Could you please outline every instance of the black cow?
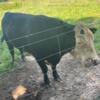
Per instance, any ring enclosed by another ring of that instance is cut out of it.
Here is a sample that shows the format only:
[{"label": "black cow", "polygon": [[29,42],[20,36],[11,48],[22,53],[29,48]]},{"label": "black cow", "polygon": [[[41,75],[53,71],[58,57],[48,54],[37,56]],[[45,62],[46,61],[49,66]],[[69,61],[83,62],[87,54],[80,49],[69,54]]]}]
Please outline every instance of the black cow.
[{"label": "black cow", "polygon": [[44,83],[48,85],[50,82],[47,73],[48,69],[47,68],[46,63],[51,65],[52,67],[54,80],[58,80],[59,78],[59,76],[56,69],[56,66],[62,56],[66,53],[71,51],[75,46],[75,34],[74,30],[73,30],[75,26],[71,24],[66,23],[63,21],[59,19],[54,18],[41,15],[33,15],[18,13],[14,13],[7,12],[4,16],[2,22],[2,27],[3,35],[6,41],[10,51],[13,56],[13,47],[15,47],[19,49],[21,52],[24,48],[24,52],[25,51],[32,54],[36,59],[41,68],[44,75]]}]

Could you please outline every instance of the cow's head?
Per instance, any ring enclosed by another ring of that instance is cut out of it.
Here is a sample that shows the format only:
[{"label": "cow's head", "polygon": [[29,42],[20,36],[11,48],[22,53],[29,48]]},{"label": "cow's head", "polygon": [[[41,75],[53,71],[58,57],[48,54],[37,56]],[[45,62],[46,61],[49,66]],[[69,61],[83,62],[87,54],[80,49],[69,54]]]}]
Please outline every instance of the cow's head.
[{"label": "cow's head", "polygon": [[88,59],[92,59],[90,60],[93,61],[94,64],[98,64],[97,63],[99,59],[99,58],[96,52],[94,45],[94,39],[93,32],[81,22],[82,23],[77,24],[74,29],[75,33],[76,44],[75,47],[75,52],[77,52],[78,57],[82,57],[84,60]]}]

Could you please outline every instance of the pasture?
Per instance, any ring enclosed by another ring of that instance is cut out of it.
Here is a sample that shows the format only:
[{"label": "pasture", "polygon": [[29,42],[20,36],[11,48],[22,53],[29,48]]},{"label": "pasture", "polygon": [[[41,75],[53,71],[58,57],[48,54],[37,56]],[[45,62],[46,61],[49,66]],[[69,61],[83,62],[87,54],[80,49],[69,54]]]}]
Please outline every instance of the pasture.
[{"label": "pasture", "polygon": [[[95,46],[98,53],[99,55],[100,51],[100,0],[64,0],[66,1],[62,0],[55,0],[55,2],[48,0],[37,0],[37,2],[30,0],[31,1],[27,0],[25,2],[17,0],[13,0],[10,2],[1,2],[0,5],[0,24],[2,19],[2,18],[5,12],[19,12],[33,14],[33,15],[40,14],[49,16],[56,17],[70,23],[75,24],[80,21],[83,21],[86,25],[90,27],[94,27],[98,29],[97,30],[95,34],[94,33],[95,38],[94,43],[95,41]],[[16,49],[15,53],[16,55],[16,62],[13,67],[10,62],[11,62],[11,56],[7,47],[6,43],[5,42],[1,45],[0,43],[0,62],[1,60],[2,64],[0,64],[0,73],[6,72],[14,68],[16,68],[18,62],[20,58],[20,54],[18,50]],[[0,39],[2,36],[2,30],[0,25]]]}]

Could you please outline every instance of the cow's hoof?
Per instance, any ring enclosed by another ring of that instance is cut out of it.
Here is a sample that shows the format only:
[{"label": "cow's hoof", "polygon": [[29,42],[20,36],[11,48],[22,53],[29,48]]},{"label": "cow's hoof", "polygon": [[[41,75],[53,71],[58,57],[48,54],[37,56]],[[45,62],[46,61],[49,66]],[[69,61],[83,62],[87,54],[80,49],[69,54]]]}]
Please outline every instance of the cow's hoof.
[{"label": "cow's hoof", "polygon": [[93,65],[98,65],[100,63],[96,60],[93,60]]},{"label": "cow's hoof", "polygon": [[40,86],[44,88],[50,88],[51,86],[49,82],[49,84],[45,83],[41,83]]},{"label": "cow's hoof", "polygon": [[61,78],[59,77],[55,79],[54,80],[54,81],[59,82],[61,81]]},{"label": "cow's hoof", "polygon": [[47,74],[44,74],[44,83],[41,84],[42,87],[50,87],[50,81]]},{"label": "cow's hoof", "polygon": [[56,70],[55,72],[54,70],[53,75],[55,81],[60,81],[61,79]]}]

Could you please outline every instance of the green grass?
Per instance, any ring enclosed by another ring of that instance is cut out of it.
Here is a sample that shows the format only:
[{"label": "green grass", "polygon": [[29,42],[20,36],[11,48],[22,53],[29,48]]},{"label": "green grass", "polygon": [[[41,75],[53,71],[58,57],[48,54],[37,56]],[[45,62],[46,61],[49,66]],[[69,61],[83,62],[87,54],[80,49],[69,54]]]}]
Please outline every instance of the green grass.
[{"label": "green grass", "polygon": [[[99,4],[100,2],[98,2],[95,0],[61,0],[65,2],[60,3],[62,2],[59,0],[59,2],[52,2],[50,3],[50,0],[37,0],[37,2],[33,2],[33,0],[30,0],[30,2],[21,2],[21,0],[10,0],[15,2],[7,3],[0,3],[0,22],[5,12],[9,11],[12,12],[16,12],[29,13],[34,15],[35,14],[42,14],[59,18],[65,21],[67,21],[74,24],[81,20],[85,23],[88,24],[92,23],[96,23],[97,24],[92,26],[98,28],[98,30],[95,34],[95,46],[98,53],[100,53],[100,17],[100,8]],[[5,42],[4,41],[3,45],[0,45],[0,59],[2,62],[2,64],[0,64],[0,73],[4,72],[11,69],[15,67],[16,66],[12,67],[13,66],[9,63],[11,62],[11,57],[9,53],[9,51]],[[17,60],[21,57],[18,55],[20,55],[18,51],[16,49],[16,60]],[[0,38],[2,35],[2,30],[0,33]],[[55,1],[56,0],[51,0],[51,1]],[[0,29],[1,31],[1,26]]]}]

